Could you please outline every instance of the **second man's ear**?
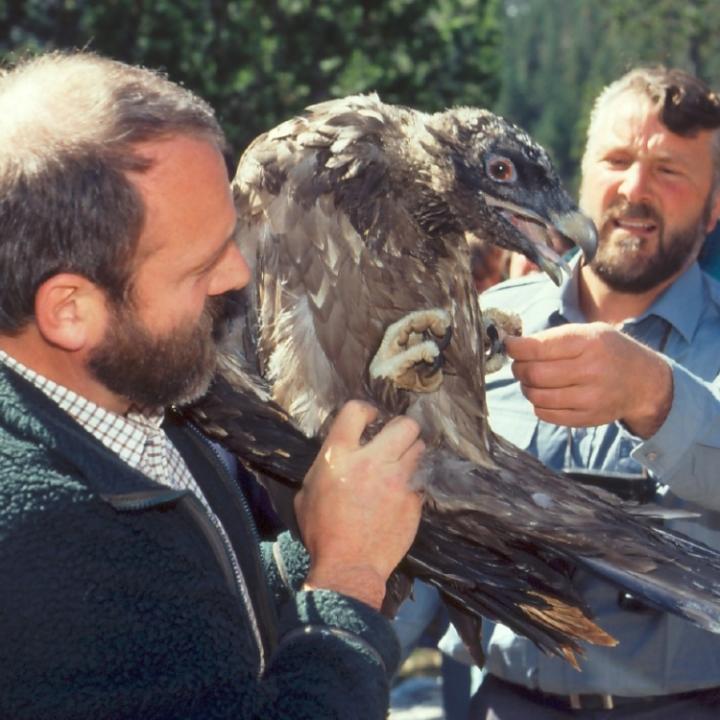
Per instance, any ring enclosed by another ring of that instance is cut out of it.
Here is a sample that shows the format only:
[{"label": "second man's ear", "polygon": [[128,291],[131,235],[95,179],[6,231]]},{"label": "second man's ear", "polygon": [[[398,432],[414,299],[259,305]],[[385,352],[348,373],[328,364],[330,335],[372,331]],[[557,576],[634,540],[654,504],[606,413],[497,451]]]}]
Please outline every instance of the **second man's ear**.
[{"label": "second man's ear", "polygon": [[94,346],[104,335],[107,322],[106,294],[96,285],[83,276],[72,273],[59,273],[48,278],[39,288],[35,297],[35,322],[40,333],[48,343],[66,351],[75,352]]},{"label": "second man's ear", "polygon": [[720,189],[714,190],[714,195],[706,229],[705,227],[706,234],[710,234],[714,230],[720,216]]}]

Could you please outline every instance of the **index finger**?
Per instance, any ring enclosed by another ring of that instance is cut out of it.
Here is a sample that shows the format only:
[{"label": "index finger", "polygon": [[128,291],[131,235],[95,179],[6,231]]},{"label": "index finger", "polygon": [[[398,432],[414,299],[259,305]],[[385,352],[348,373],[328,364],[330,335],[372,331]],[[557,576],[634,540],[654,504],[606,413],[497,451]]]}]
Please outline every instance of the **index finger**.
[{"label": "index finger", "polygon": [[543,361],[575,358],[581,355],[585,346],[584,334],[571,324],[541,331],[532,335],[516,337],[508,336],[504,340],[507,353],[513,360],[526,361]]},{"label": "index finger", "polygon": [[340,410],[331,425],[326,437],[326,443],[354,447],[359,446],[362,435],[365,429],[377,416],[378,412],[377,408],[366,402],[358,400],[349,400]]}]

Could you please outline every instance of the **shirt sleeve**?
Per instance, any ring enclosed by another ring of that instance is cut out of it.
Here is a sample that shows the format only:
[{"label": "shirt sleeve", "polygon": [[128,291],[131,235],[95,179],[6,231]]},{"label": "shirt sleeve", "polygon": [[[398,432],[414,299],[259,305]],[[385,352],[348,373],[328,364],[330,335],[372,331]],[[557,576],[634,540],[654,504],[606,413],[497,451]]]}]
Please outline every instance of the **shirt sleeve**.
[{"label": "shirt sleeve", "polygon": [[711,509],[720,510],[720,483],[717,478],[720,465],[720,378],[709,384],[672,360],[668,359],[673,374],[673,400],[669,414],[662,426],[652,437],[640,443],[632,452],[632,457],[647,467],[661,483],[667,484],[676,495]]},{"label": "shirt sleeve", "polygon": [[255,710],[257,717],[278,718],[314,718],[329,717],[360,718],[364,720],[385,719],[388,710],[389,682],[399,663],[399,645],[390,622],[371,607],[357,600],[329,590],[303,592],[301,588],[309,566],[308,554],[299,541],[284,532],[276,543],[263,545],[263,555],[271,588],[278,604],[280,620],[279,642],[261,682]]}]

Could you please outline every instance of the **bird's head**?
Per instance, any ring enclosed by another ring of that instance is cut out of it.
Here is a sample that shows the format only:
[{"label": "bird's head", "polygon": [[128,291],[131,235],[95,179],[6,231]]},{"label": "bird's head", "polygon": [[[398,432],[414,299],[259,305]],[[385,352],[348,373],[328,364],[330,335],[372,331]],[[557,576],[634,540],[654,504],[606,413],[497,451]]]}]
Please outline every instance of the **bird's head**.
[{"label": "bird's head", "polygon": [[450,197],[454,213],[467,231],[501,247],[524,254],[559,284],[566,264],[560,254],[568,242],[580,247],[588,261],[594,256],[597,240],[596,229],[591,220],[581,213],[564,188],[550,161],[547,152],[519,128],[488,111],[470,108],[456,108],[431,117],[428,128],[449,160],[454,184],[445,197]]}]

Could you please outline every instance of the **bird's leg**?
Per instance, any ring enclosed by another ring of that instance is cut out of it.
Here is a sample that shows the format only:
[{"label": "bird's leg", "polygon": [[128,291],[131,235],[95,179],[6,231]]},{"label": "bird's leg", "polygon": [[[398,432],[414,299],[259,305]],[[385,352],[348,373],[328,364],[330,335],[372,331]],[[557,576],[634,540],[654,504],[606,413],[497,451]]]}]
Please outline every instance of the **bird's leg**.
[{"label": "bird's leg", "polygon": [[522,322],[520,317],[513,313],[509,313],[493,308],[483,310],[482,316],[484,357],[485,361],[485,372],[489,373],[497,371],[504,365],[507,358],[505,351],[504,339],[509,336],[520,336],[522,332]]},{"label": "bird's leg", "polygon": [[391,381],[397,388],[419,392],[433,392],[439,388],[443,380],[442,366],[443,362],[442,351],[449,345],[452,333],[451,320],[449,314],[444,310],[436,308],[411,312],[388,327],[378,350],[369,366],[369,373],[371,380],[384,379]]}]

